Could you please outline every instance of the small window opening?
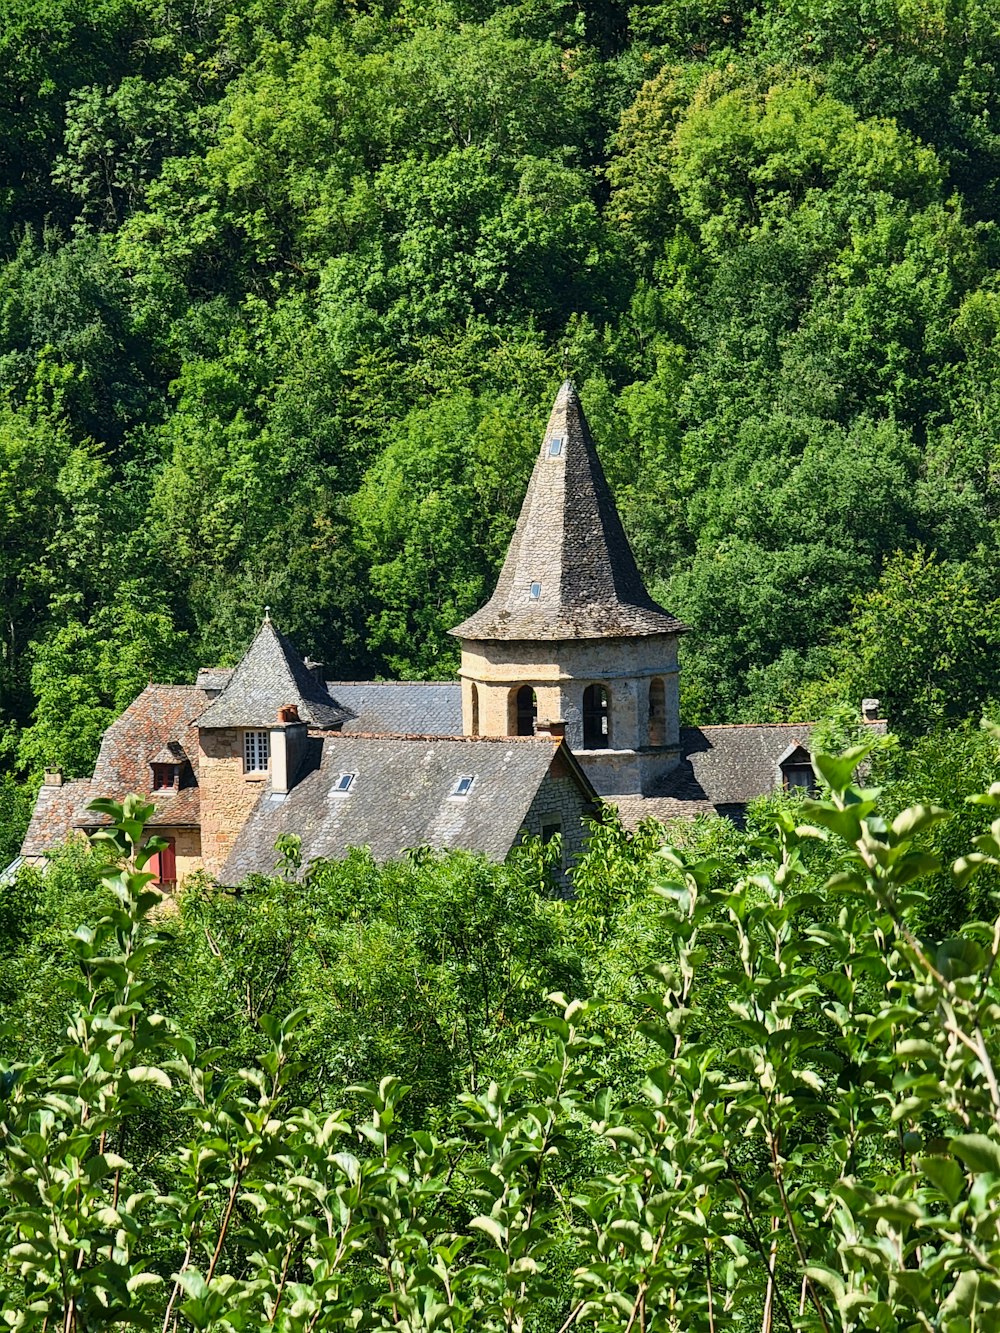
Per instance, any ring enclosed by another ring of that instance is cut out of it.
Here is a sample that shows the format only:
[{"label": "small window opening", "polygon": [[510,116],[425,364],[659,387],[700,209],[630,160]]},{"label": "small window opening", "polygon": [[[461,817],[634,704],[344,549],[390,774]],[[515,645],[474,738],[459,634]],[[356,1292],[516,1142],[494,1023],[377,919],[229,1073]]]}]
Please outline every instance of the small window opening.
[{"label": "small window opening", "polygon": [[477,685],[473,682],[471,685],[471,734],[477,737],[480,733],[479,696]]},{"label": "small window opening", "polygon": [[610,748],[610,708],[608,690],[603,686],[596,683],[585,688],[583,699],[583,749],[588,750]]},{"label": "small window opening", "polygon": [[563,441],[562,437],[554,437],[550,440],[549,449],[549,457],[557,457],[562,454],[563,446]]},{"label": "small window opening", "polygon": [[179,765],[167,763],[156,763],[151,766],[152,770],[152,789],[154,793],[166,792],[176,790],[179,784]]},{"label": "small window opening", "polygon": [[543,822],[541,826],[541,837],[542,843],[546,845],[552,842],[556,836],[560,835],[562,831],[561,821],[557,820]]},{"label": "small window opening", "polygon": [[244,769],[246,773],[267,771],[269,763],[269,733],[265,730],[244,732]]},{"label": "small window opening", "polygon": [[665,686],[662,679],[652,679],[649,686],[648,733],[648,742],[650,746],[664,746],[666,742],[666,711]]},{"label": "small window opening", "polygon": [[539,600],[541,593],[541,582],[533,582],[530,586],[529,596],[531,600]]},{"label": "small window opening", "polygon": [[525,685],[513,692],[511,725],[509,729],[510,733],[519,736],[534,736],[535,724],[537,713],[537,703],[535,693],[531,686]]},{"label": "small window opening", "polygon": [[789,753],[780,765],[782,784],[785,790],[812,796],[817,794],[818,789],[808,750],[800,745]]},{"label": "small window opening", "polygon": [[816,780],[811,764],[795,763],[782,766],[783,785],[787,791],[799,791],[808,795],[814,795],[816,791]]},{"label": "small window opening", "polygon": [[355,777],[355,773],[341,773],[335,783],[334,790],[338,793],[346,793],[350,791]]},{"label": "small window opening", "polygon": [[464,775],[458,779],[452,791],[452,795],[456,797],[466,797],[472,789],[475,779],[474,775]]}]

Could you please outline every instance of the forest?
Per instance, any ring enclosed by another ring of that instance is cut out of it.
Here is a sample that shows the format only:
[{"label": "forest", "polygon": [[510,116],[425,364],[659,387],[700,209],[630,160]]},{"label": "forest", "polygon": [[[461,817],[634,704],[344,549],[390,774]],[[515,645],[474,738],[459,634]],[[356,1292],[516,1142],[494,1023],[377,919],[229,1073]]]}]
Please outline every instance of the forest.
[{"label": "forest", "polygon": [[457,651],[446,631],[487,597],[510,534],[552,395],[567,365],[577,382],[642,571],[655,595],[693,628],[684,641],[682,718],[689,723],[813,718],[874,695],[901,734],[921,734],[979,714],[996,693],[998,342],[998,10],[993,0],[748,0],[630,4],[617,0],[0,0],[0,823],[15,848],[32,784],[45,764],[89,774],[101,731],[148,680],[188,681],[198,664],[236,661],[265,606],[332,678],[450,677]]}]

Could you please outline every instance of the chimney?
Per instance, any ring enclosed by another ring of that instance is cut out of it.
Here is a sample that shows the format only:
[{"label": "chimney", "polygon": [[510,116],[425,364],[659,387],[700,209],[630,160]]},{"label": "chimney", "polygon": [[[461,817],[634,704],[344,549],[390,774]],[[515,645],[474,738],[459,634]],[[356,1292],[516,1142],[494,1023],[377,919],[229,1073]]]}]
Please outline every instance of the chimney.
[{"label": "chimney", "polygon": [[535,731],[535,735],[548,735],[556,739],[561,739],[565,737],[566,731],[566,725],[564,721],[558,720],[549,720],[545,721],[536,722]]},{"label": "chimney", "polygon": [[[305,723],[298,720],[297,708],[292,704],[278,710],[277,724],[270,729],[270,789],[273,794],[287,794],[294,784],[304,756],[308,737],[308,729]],[[286,714],[295,714],[291,718]]]},{"label": "chimney", "polygon": [[325,664],[313,661],[308,655],[304,660],[304,664],[317,683],[325,687]]},{"label": "chimney", "polygon": [[879,719],[880,705],[880,700],[876,698],[863,698],[861,705],[862,720],[867,723],[873,722]]},{"label": "chimney", "polygon": [[46,768],[44,774],[43,785],[49,787],[61,787],[63,784],[63,774],[61,769],[57,768]]}]

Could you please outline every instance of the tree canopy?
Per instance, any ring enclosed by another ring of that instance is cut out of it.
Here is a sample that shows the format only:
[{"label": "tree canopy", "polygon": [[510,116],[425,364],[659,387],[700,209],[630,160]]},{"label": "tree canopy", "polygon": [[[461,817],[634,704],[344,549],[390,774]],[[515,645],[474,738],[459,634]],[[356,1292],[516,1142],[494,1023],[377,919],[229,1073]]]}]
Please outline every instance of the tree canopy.
[{"label": "tree canopy", "polygon": [[[173,4],[152,0],[8,0],[0,12],[0,396],[0,763],[23,778],[47,761],[87,772],[101,724],[146,672],[186,680],[197,663],[234,661],[266,603],[300,647],[341,675],[448,676],[456,660],[447,629],[489,594],[529,473],[533,446],[567,359],[577,380],[643,572],[655,593],[693,628],[683,643],[683,712],[689,722],[797,719],[864,693],[886,697],[899,726],[914,734],[977,712],[997,694],[992,588],[997,584],[998,330],[999,39],[993,4],[591,3],[587,0]],[[882,650],[919,599],[926,624]],[[139,617],[156,632],[131,643]]]}]

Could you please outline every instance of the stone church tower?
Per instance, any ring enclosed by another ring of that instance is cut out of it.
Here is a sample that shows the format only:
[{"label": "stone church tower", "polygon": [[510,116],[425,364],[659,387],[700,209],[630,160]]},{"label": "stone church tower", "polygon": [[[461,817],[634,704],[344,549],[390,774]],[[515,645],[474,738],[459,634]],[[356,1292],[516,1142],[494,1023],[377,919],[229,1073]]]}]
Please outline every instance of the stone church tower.
[{"label": "stone church tower", "polygon": [[604,796],[646,792],[679,762],[679,725],[677,641],[685,626],[650,598],[635,563],[573,383],[566,381],[557,395],[516,528],[493,596],[482,609],[451,631],[462,640],[463,727],[466,735],[524,735],[562,729],[596,790]]}]

